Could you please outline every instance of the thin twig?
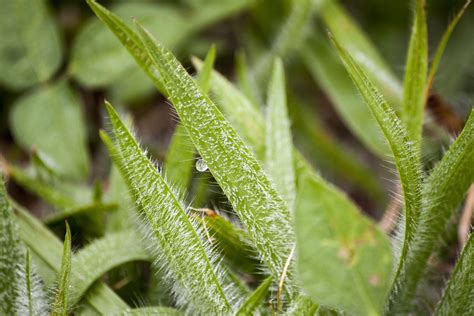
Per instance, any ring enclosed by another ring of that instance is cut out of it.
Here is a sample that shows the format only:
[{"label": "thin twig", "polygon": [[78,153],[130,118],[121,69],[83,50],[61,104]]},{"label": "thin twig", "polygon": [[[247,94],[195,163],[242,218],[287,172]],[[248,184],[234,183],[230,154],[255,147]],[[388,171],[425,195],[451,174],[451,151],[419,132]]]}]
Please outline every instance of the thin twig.
[{"label": "thin twig", "polygon": [[458,240],[460,245],[462,249],[466,242],[471,228],[472,218],[474,211],[474,184],[472,184],[468,192],[464,208],[463,209],[458,230]]},{"label": "thin twig", "polygon": [[283,271],[279,281],[279,284],[277,294],[277,309],[278,313],[280,311],[281,303],[281,295],[284,283],[290,263],[293,257],[295,251],[296,245],[294,245],[290,253],[286,262],[285,263]]}]

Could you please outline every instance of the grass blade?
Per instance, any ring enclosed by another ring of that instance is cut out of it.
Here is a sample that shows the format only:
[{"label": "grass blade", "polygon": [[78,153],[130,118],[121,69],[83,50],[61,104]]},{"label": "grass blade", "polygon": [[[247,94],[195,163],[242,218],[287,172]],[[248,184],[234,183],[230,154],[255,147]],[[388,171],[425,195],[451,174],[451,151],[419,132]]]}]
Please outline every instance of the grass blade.
[{"label": "grass blade", "polygon": [[242,304],[236,314],[240,316],[247,315],[255,315],[257,310],[262,304],[262,303],[267,296],[269,292],[270,287],[273,281],[273,277],[268,277],[260,284]]},{"label": "grass blade", "polygon": [[310,316],[317,315],[323,316],[318,313],[319,314],[315,314],[319,311],[319,306],[318,304],[314,304],[308,297],[304,295],[300,295],[293,303],[289,308],[289,310],[284,314],[287,316],[293,316],[306,315]]},{"label": "grass blade", "polygon": [[148,253],[143,249],[140,237],[136,235],[133,231],[123,231],[118,233],[112,233],[103,238],[96,240],[82,249],[73,257],[72,264],[73,268],[70,283],[74,285],[68,293],[67,303],[69,307],[74,306],[80,299],[91,285],[104,274],[108,271],[126,262],[139,261],[150,261],[151,259]]},{"label": "grass blade", "polygon": [[298,271],[304,290],[321,304],[340,309],[355,315],[379,315],[382,311],[390,286],[392,271],[392,252],[390,244],[386,237],[371,220],[360,215],[360,211],[344,195],[322,181],[318,181],[313,177],[307,177],[299,182],[299,191],[296,205],[295,222],[297,237]]},{"label": "grass blade", "polygon": [[179,304],[189,304],[193,308],[203,313],[227,313],[231,311],[231,305],[220,281],[225,277],[222,271],[218,271],[214,261],[218,258],[210,253],[210,249],[203,243],[188,217],[185,208],[146,156],[112,107],[107,103],[107,108],[117,141],[118,148],[114,148],[120,156],[121,171],[131,188],[135,198],[137,206],[142,210],[144,216],[148,222],[154,238],[160,246],[162,264],[167,268],[175,286],[175,291],[179,296]]},{"label": "grass blade", "polygon": [[474,255],[474,242],[473,235],[471,234],[460,256],[452,273],[446,289],[445,290],[443,296],[436,309],[435,315],[439,316],[458,315],[467,315],[474,310],[474,288],[472,283],[473,279]]},{"label": "grass blade", "polygon": [[286,101],[285,82],[283,64],[280,59],[275,59],[268,89],[267,98],[266,135],[266,168],[275,185],[276,189],[285,200],[290,210],[293,210],[295,195],[295,179],[293,165],[293,157],[292,153],[293,149],[292,139]]},{"label": "grass blade", "polygon": [[268,268],[274,277],[279,277],[283,270],[284,263],[291,250],[291,244],[295,241],[289,221],[289,212],[284,202],[274,189],[261,167],[242,140],[208,97],[202,94],[192,78],[172,54],[154,40],[148,32],[139,27],[139,31],[150,56],[160,72],[165,86],[170,93],[170,99],[187,130],[197,150],[231,203],[255,244]]},{"label": "grass blade", "polygon": [[367,77],[364,72],[343,47],[335,39],[331,37],[334,45],[349,74],[371,111],[391,149],[401,183],[404,198],[405,214],[404,213],[405,221],[402,232],[404,233],[402,249],[398,255],[400,262],[404,262],[408,249],[409,245],[413,239],[421,210],[421,167],[418,153],[406,130],[393,110],[384,99],[377,89]]},{"label": "grass blade", "polygon": [[401,111],[401,120],[405,125],[410,139],[415,142],[415,145],[420,148],[423,121],[426,98],[424,88],[426,84],[427,71],[428,67],[428,42],[425,8],[425,0],[417,0],[416,5],[415,16],[408,51],[404,81],[402,106]]},{"label": "grass blade", "polygon": [[0,314],[9,315],[14,314],[14,307],[17,294],[15,290],[18,279],[16,271],[17,263],[23,261],[23,257],[21,248],[18,228],[13,216],[13,211],[8,200],[2,176],[0,180],[0,263]]},{"label": "grass blade", "polygon": [[58,316],[66,316],[68,308],[68,301],[67,301],[70,284],[71,264],[71,234],[69,226],[66,221],[66,233],[64,243],[62,260],[61,265],[61,270],[59,274],[58,284],[58,288],[52,305],[51,315]]},{"label": "grass blade", "polygon": [[429,257],[433,250],[439,237],[445,226],[454,213],[455,208],[460,204],[466,192],[474,181],[474,141],[474,110],[471,113],[465,127],[454,143],[449,149],[427,179],[423,189],[423,210],[421,214],[415,240],[413,241],[411,251],[406,259],[400,266],[395,282],[395,286],[392,290],[389,308],[395,308],[399,306],[404,306],[413,298],[417,285],[423,274]]}]

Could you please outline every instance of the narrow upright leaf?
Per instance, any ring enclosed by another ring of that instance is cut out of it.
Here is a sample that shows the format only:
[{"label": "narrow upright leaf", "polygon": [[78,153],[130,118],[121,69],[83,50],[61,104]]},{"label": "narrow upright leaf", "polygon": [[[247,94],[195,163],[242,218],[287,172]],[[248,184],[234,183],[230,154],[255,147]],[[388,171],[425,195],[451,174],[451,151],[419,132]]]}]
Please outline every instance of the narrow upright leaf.
[{"label": "narrow upright leaf", "polygon": [[107,103],[107,108],[117,141],[115,149],[121,158],[121,171],[131,188],[135,198],[136,204],[140,207],[145,219],[149,223],[153,237],[160,246],[159,253],[164,266],[168,269],[170,277],[175,286],[175,293],[180,296],[178,303],[190,305],[194,309],[203,313],[229,313],[232,308],[220,281],[224,276],[223,271],[217,271],[217,267],[214,261],[218,259],[204,244],[187,216],[185,208],[143,152],[113,108]]},{"label": "narrow upright leaf", "polygon": [[61,264],[61,270],[59,274],[57,291],[54,298],[52,305],[51,315],[56,316],[66,316],[68,308],[68,293],[70,285],[71,261],[71,234],[69,226],[66,221],[66,232],[63,249],[63,254]]},{"label": "narrow upright leaf", "polygon": [[401,111],[401,118],[407,129],[409,137],[419,149],[420,144],[426,98],[424,89],[427,77],[428,61],[428,46],[427,29],[425,9],[425,0],[417,0],[415,14],[407,57],[404,81],[402,106]]},{"label": "narrow upright leaf", "polygon": [[273,279],[272,277],[268,277],[260,284],[242,304],[239,309],[235,314],[239,316],[250,315],[255,315],[257,310],[262,304],[265,298],[268,294],[271,284],[272,286]]},{"label": "narrow upright leaf", "polygon": [[384,99],[377,89],[367,77],[365,73],[346,50],[339,44],[335,38],[331,37],[334,45],[349,74],[363,97],[365,102],[371,111],[391,149],[400,180],[403,192],[405,209],[403,229],[402,233],[404,233],[402,249],[399,254],[400,261],[405,260],[409,245],[414,237],[416,227],[421,209],[421,167],[418,153],[406,130],[394,111]]},{"label": "narrow upright leaf", "polygon": [[284,263],[290,252],[295,239],[289,221],[289,212],[284,202],[275,190],[259,164],[237,133],[226,120],[214,104],[206,95],[202,95],[199,88],[183,67],[170,52],[156,42],[147,31],[139,27],[140,33],[150,56],[155,66],[159,71],[172,102],[182,122],[186,127],[196,148],[230,201],[249,233],[267,266],[275,278],[279,278],[283,270]]},{"label": "narrow upright leaf", "polygon": [[275,184],[277,190],[285,200],[290,210],[293,210],[293,206],[295,198],[295,178],[293,165],[293,146],[289,120],[288,116],[285,87],[285,82],[283,64],[280,59],[276,59],[273,66],[272,74],[268,88],[267,97],[266,137],[266,168]]},{"label": "narrow upright leaf", "polygon": [[306,293],[319,303],[357,315],[379,315],[382,311],[390,286],[392,270],[392,253],[389,241],[370,219],[360,216],[360,211],[340,192],[323,182],[312,177],[306,177],[301,180],[296,206],[295,221],[297,240],[297,255],[299,276]]},{"label": "narrow upright leaf", "polygon": [[10,315],[14,313],[14,307],[17,294],[16,291],[16,285],[18,281],[16,270],[17,270],[17,264],[23,260],[18,229],[17,225],[14,220],[13,211],[8,200],[3,180],[3,175],[0,178],[0,314],[5,315]]},{"label": "narrow upright leaf", "polygon": [[439,316],[460,315],[468,315],[474,311],[474,288],[473,283],[474,277],[474,273],[473,269],[474,265],[474,241],[473,234],[471,234],[459,258],[448,282],[447,287],[444,292],[443,296],[437,307],[435,315]]},{"label": "narrow upright leaf", "polygon": [[428,178],[423,188],[423,211],[420,217],[417,232],[406,260],[400,263],[389,303],[390,311],[405,306],[412,300],[418,284],[425,270],[428,259],[441,233],[470,186],[474,181],[474,145],[474,111],[472,111],[462,132],[431,173]]},{"label": "narrow upright leaf", "polygon": [[197,83],[201,89],[203,93],[207,94],[208,91],[210,86],[211,73],[212,73],[214,63],[216,55],[216,52],[215,45],[212,45],[207,54],[203,65],[202,69],[200,69],[197,79]]}]

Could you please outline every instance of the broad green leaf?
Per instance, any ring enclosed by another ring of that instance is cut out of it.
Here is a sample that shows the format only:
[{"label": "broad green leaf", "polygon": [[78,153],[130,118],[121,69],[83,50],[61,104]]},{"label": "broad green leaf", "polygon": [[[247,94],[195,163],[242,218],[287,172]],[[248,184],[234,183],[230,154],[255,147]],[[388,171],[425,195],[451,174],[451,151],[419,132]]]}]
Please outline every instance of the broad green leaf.
[{"label": "broad green leaf", "polygon": [[389,308],[396,311],[400,308],[407,305],[413,298],[417,285],[425,270],[427,262],[441,233],[449,220],[453,215],[456,208],[461,202],[465,194],[474,180],[474,139],[474,111],[472,111],[463,130],[456,140],[430,174],[423,189],[423,210],[421,214],[416,235],[406,260],[401,262],[391,295]]},{"label": "broad green leaf", "polygon": [[20,263],[17,272],[18,281],[16,289],[17,293],[15,305],[15,315],[27,315],[31,316],[47,314],[48,306],[42,282],[38,275],[36,273],[33,265],[30,259],[30,251],[27,249],[24,263]]},{"label": "broad green leaf", "polygon": [[209,98],[201,93],[197,85],[183,67],[169,51],[155,41],[147,31],[139,27],[139,31],[149,55],[162,78],[166,89],[182,123],[186,128],[197,150],[234,208],[243,224],[256,245],[262,258],[274,277],[278,278],[282,273],[285,260],[290,252],[294,239],[289,220],[289,212],[284,202],[275,190],[259,164],[237,133]]},{"label": "broad green leaf", "polygon": [[[51,309],[51,315],[58,316],[66,316],[68,308],[68,294],[70,286],[71,262],[71,234],[69,226],[66,221],[66,233],[64,243],[62,259],[61,264],[61,269],[59,274],[57,291],[54,298]],[[72,286],[76,286],[73,283]]]},{"label": "broad green leaf", "polygon": [[[114,6],[112,11],[127,21],[131,22],[130,16],[136,18],[153,31],[168,46],[176,47],[191,35],[219,20],[243,9],[250,4],[251,0],[238,0],[224,3],[216,2],[209,3],[198,10],[190,11],[176,5],[148,3],[124,3]],[[135,67],[133,59],[129,57],[127,51],[100,22],[94,19],[85,25],[85,26],[77,37],[73,46],[72,58],[69,70],[80,82],[88,86],[103,86],[118,81],[120,77],[126,77],[128,72]],[[91,6],[95,10],[102,10],[97,6]],[[124,32],[119,36],[127,36],[131,35]],[[126,45],[136,45],[133,40]],[[101,20],[105,18],[95,11]],[[119,26],[116,30],[126,25]]]},{"label": "broad green leaf", "polygon": [[159,246],[160,260],[168,271],[169,276],[175,285],[180,301],[190,305],[194,309],[203,313],[227,313],[231,311],[231,305],[223,288],[223,271],[217,271],[217,266],[214,262],[217,258],[200,238],[188,217],[185,208],[141,149],[113,108],[107,103],[107,108],[117,142],[117,147],[113,148],[109,139],[103,137],[106,145],[120,155],[121,172],[126,179],[133,193],[136,203],[142,211],[144,218],[149,224],[152,237]]},{"label": "broad green leaf", "polygon": [[[421,210],[421,168],[419,154],[414,143],[410,139],[408,133],[394,111],[384,99],[377,89],[367,77],[364,72],[351,56],[335,39],[331,37],[334,45],[349,74],[371,111],[391,149],[400,180],[404,199],[404,223],[402,223],[403,244],[399,256],[400,266],[406,258],[409,247],[414,237]],[[397,275],[401,272],[397,269]]]},{"label": "broad green leaf", "polygon": [[266,169],[274,182],[276,188],[281,195],[285,200],[290,210],[293,210],[295,195],[295,178],[293,164],[293,146],[290,125],[287,108],[285,80],[283,66],[281,59],[275,59],[271,77],[268,88],[267,97],[266,130]]},{"label": "broad green leaf", "polygon": [[320,14],[326,27],[340,42],[363,68],[370,78],[391,104],[397,108],[401,104],[402,96],[402,88],[400,83],[367,37],[355,22],[335,0],[325,1],[321,7]]},{"label": "broad green leaf", "polygon": [[474,309],[474,289],[473,284],[474,274],[473,270],[474,264],[474,242],[473,235],[471,234],[459,258],[448,282],[447,287],[444,291],[443,296],[436,309],[435,315],[439,316],[460,315],[469,315]]},{"label": "broad green leaf", "polygon": [[363,104],[363,99],[358,93],[343,67],[338,59],[337,55],[331,48],[326,38],[316,31],[316,36],[312,36],[305,47],[301,50],[300,54],[305,64],[313,78],[328,96],[336,110],[347,126],[351,131],[368,149],[381,158],[385,160],[389,149],[380,132],[376,123],[373,119],[369,108]]},{"label": "broad green leaf", "polygon": [[379,315],[382,311],[390,286],[392,270],[392,253],[389,241],[373,222],[361,216],[359,210],[340,192],[323,182],[314,178],[308,177],[301,180],[296,206],[295,222],[297,238],[297,256],[299,276],[304,289],[309,295],[320,303],[358,315]]},{"label": "broad green leaf", "polygon": [[64,176],[75,179],[83,179],[88,175],[89,167],[86,139],[86,129],[83,119],[80,101],[65,81],[51,85],[41,87],[17,100],[13,105],[10,115],[10,124],[13,135],[17,143],[27,151],[36,148],[48,156],[53,162],[57,170]]},{"label": "broad green leaf", "polygon": [[21,0],[9,1],[2,1],[2,9],[0,13],[0,61],[0,84],[12,89],[23,89],[40,82],[48,80],[60,66],[62,58],[62,46],[57,28],[53,18],[48,11],[46,0],[39,0],[35,1],[25,0]]},{"label": "broad green leaf", "polygon": [[[213,71],[211,78],[211,89],[213,98],[220,109],[229,121],[231,126],[235,127],[239,134],[250,148],[260,162],[265,160],[265,137],[265,121],[259,109],[248,100],[243,93],[239,91],[236,87],[218,72]],[[193,59],[193,63],[199,71],[203,64],[197,59]]]},{"label": "broad green leaf", "polygon": [[[20,236],[23,241],[31,250],[40,275],[47,285],[53,283],[61,269],[62,251],[63,246],[56,236],[25,210],[15,204],[16,217],[19,227]],[[103,282],[97,282],[88,292],[84,300],[85,303],[94,309],[97,313],[107,315],[117,311],[127,309],[128,305],[108,287]],[[74,270],[70,273],[74,274]]]},{"label": "broad green leaf", "polygon": [[0,263],[0,314],[6,315],[10,315],[14,313],[15,300],[17,295],[16,290],[16,285],[18,282],[18,278],[16,270],[17,264],[23,261],[22,248],[21,250],[20,239],[17,225],[14,220],[13,211],[8,200],[3,180],[3,175],[0,179]]},{"label": "broad green leaf", "polygon": [[73,286],[69,289],[67,301],[69,307],[73,307],[79,300],[90,286],[104,274],[108,271],[124,263],[134,261],[150,261],[151,259],[148,253],[143,249],[140,237],[133,231],[124,231],[117,233],[109,233],[106,237],[97,240],[86,246],[73,256],[72,263],[72,272],[70,282]]},{"label": "broad green leaf", "polygon": [[425,103],[426,101],[425,88],[427,78],[428,60],[428,40],[425,7],[425,0],[417,0],[416,5],[415,14],[407,57],[404,81],[402,106],[401,111],[401,121],[405,124],[409,137],[419,149],[421,140]]},{"label": "broad green leaf", "polygon": [[247,315],[255,315],[260,306],[264,304],[262,303],[269,293],[270,286],[272,285],[273,279],[272,277],[267,277],[251,294],[242,304],[236,314],[240,316]]},{"label": "broad green leaf", "polygon": [[143,308],[129,309],[113,315],[116,316],[176,316],[183,315],[183,313],[182,313],[176,309],[165,307],[141,307]]},{"label": "broad green leaf", "polygon": [[427,97],[429,93],[433,83],[434,78],[438,70],[440,62],[447,44],[450,38],[452,33],[461,19],[464,13],[471,2],[471,0],[467,0],[464,5],[461,9],[451,21],[448,26],[443,35],[438,45],[429,70],[428,77],[426,81],[425,92],[425,97]]}]

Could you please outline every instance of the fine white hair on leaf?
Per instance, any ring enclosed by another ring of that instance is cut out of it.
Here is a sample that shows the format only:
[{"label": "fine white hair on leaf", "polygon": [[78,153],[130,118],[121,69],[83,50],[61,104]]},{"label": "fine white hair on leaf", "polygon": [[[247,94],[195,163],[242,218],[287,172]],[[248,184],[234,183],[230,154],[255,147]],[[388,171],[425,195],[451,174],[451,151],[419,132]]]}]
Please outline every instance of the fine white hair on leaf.
[{"label": "fine white hair on leaf", "polygon": [[150,226],[149,240],[154,240],[153,245],[157,265],[163,267],[165,278],[169,280],[178,305],[200,314],[218,313],[228,313],[232,311],[234,292],[229,282],[224,282],[227,278],[224,270],[220,268],[220,258],[212,251],[212,247],[200,238],[200,232],[188,217],[188,209],[172,186],[170,186],[141,149],[138,144],[120,119],[115,110],[108,106],[109,115],[112,122],[116,144],[108,144],[118,157],[121,172],[127,180],[142,220]]},{"label": "fine white hair on leaf", "polygon": [[48,301],[44,289],[44,285],[37,273],[34,265],[30,259],[29,253],[27,250],[25,258],[25,262],[17,266],[17,277],[18,281],[16,291],[17,291],[15,307],[16,313],[18,315],[49,315]]}]

